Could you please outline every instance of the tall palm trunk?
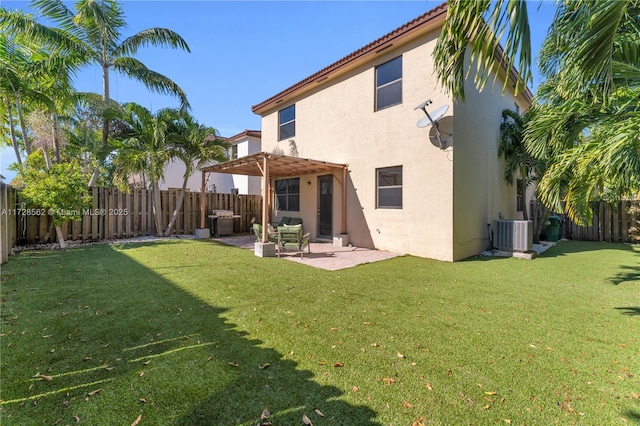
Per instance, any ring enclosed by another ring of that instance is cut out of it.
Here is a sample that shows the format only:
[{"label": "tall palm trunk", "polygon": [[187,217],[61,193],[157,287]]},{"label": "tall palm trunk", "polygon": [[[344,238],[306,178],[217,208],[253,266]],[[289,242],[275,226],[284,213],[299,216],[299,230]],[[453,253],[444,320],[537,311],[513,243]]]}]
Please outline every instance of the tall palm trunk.
[{"label": "tall palm trunk", "polygon": [[[110,98],[109,75],[109,69],[107,65],[102,65],[103,75],[103,100],[105,104],[105,107]],[[103,117],[102,136],[102,146],[106,147],[108,141],[109,125],[109,121],[106,116]],[[103,50],[103,64],[106,64],[107,59],[106,56],[106,46]]]},{"label": "tall palm trunk", "polygon": [[91,187],[95,186],[99,177],[99,166],[96,166],[96,167],[93,172],[89,182],[87,186],[90,187]]},{"label": "tall palm trunk", "polygon": [[47,170],[50,170],[52,166],[52,164],[50,156],[48,147],[44,146],[42,149],[44,157]]},{"label": "tall palm trunk", "polygon": [[60,225],[56,225],[55,228],[57,238],[61,249],[63,249],[67,248],[67,244],[64,238],[64,236]]},{"label": "tall palm trunk", "polygon": [[6,96],[5,98],[6,106],[7,108],[9,127],[12,144],[18,164],[22,167],[22,162],[18,145],[16,137],[12,114],[12,108],[10,100]]},{"label": "tall palm trunk", "polygon": [[152,206],[154,218],[156,236],[162,236],[163,227],[162,226],[162,218],[161,199],[158,179],[154,178],[152,184],[152,192],[153,190],[152,199]]},{"label": "tall palm trunk", "polygon": [[164,232],[164,236],[170,236],[172,229],[173,225],[174,225],[178,215],[180,213],[183,203],[189,174],[186,174],[186,177],[184,178],[180,193],[176,202],[176,206],[173,212],[172,216],[168,225]]},{"label": "tall palm trunk", "polygon": [[59,132],[57,120],[57,114],[52,113],[51,117],[52,125],[52,139],[54,151],[54,158],[56,163],[60,163],[61,160],[60,155],[60,149]]},{"label": "tall palm trunk", "polygon": [[31,145],[27,133],[27,127],[25,122],[23,113],[19,96],[16,94],[15,100],[19,121],[24,142],[25,150],[27,156],[31,154]]}]

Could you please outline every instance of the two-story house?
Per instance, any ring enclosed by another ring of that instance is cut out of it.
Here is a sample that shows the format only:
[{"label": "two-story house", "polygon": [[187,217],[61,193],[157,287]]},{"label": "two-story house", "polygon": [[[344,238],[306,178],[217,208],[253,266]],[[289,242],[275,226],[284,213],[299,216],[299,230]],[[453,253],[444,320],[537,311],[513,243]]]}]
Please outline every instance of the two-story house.
[{"label": "two-story house", "polygon": [[[212,173],[207,175],[206,184],[206,192],[231,193],[256,195],[261,193],[261,184],[260,179],[252,176],[242,175],[237,174],[233,175]],[[228,138],[224,137],[220,138],[228,142],[231,146],[228,155],[230,159],[234,159],[256,153],[261,150],[261,132],[258,130],[246,130]],[[175,159],[165,165],[164,176],[160,183],[160,189],[178,188],[182,187],[186,166],[180,159]],[[187,181],[187,189],[195,192],[201,190],[201,174],[193,167],[194,172]]]},{"label": "two-story house", "polygon": [[[262,116],[262,152],[245,159],[207,170],[262,175],[267,220],[274,221],[281,216],[300,216],[313,241],[345,232],[353,245],[449,261],[459,260],[476,254],[490,247],[492,221],[500,217],[517,218],[516,187],[507,185],[503,177],[503,162],[498,156],[499,127],[503,108],[528,110],[532,95],[528,90],[516,96],[511,88],[502,93],[504,79],[519,79],[514,69],[502,70],[493,89],[490,84],[481,92],[476,89],[472,75],[468,78],[465,103],[455,101],[440,86],[434,73],[432,53],[446,16],[447,5],[443,4],[413,20],[253,107],[253,112]],[[438,115],[437,125],[433,125],[421,107],[431,116]]]}]

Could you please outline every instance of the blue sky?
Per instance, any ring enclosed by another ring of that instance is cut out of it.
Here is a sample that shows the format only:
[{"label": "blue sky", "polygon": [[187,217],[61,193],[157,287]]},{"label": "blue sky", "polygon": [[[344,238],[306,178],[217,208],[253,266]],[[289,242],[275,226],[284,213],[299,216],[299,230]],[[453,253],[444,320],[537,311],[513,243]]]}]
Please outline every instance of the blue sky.
[{"label": "blue sky", "polygon": [[[231,136],[246,129],[260,130],[260,117],[251,112],[251,106],[259,103],[440,4],[441,1],[153,1],[122,1],[129,28],[122,35],[126,37],[146,28],[165,27],[178,32],[189,44],[192,53],[151,47],[141,49],[137,57],[150,68],[171,78],[184,89],[192,106],[192,114],[202,123],[216,128],[224,136]],[[151,94],[139,83],[111,73],[111,97],[121,102],[134,101],[154,111],[161,108],[178,106],[178,102],[170,97]],[[534,53],[538,51],[553,16],[554,2],[530,1],[529,5]],[[80,72],[75,81],[76,90],[102,93],[101,71],[92,66]],[[0,172],[9,179],[14,175],[5,168],[16,160],[11,149],[4,148],[0,153]],[[29,2],[0,0],[0,5],[6,8],[27,10]],[[536,74],[534,88],[540,81]]]}]

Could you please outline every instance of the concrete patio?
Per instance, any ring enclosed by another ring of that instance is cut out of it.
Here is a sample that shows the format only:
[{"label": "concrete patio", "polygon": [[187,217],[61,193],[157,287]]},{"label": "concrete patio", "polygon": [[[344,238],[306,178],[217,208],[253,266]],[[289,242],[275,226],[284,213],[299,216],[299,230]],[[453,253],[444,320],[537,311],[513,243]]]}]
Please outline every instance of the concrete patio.
[{"label": "concrete patio", "polygon": [[[311,242],[311,255],[305,251],[303,260],[299,253],[285,252],[281,253],[281,258],[314,267],[332,271],[353,267],[361,264],[370,263],[393,258],[399,256],[398,254],[372,249],[353,247],[336,247],[330,242]],[[254,250],[254,239],[247,235],[240,236],[220,237],[212,239],[223,243],[247,249]]]}]

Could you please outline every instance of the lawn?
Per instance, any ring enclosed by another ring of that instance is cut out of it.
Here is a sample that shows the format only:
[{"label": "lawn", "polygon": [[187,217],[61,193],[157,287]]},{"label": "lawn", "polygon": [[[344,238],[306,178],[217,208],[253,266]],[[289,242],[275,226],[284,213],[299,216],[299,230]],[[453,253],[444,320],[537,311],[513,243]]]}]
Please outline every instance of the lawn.
[{"label": "lawn", "polygon": [[2,267],[0,348],[1,384],[0,421],[1,425],[62,424],[113,425],[257,425],[265,407],[272,425],[303,425],[303,416],[317,426],[512,424],[516,425],[615,425],[640,423],[640,247],[618,244],[562,242],[533,261],[479,257],[452,264],[407,256],[329,273],[282,259],[254,257],[253,252],[209,241],[181,240],[142,244],[100,245],[50,252],[22,252]]}]

